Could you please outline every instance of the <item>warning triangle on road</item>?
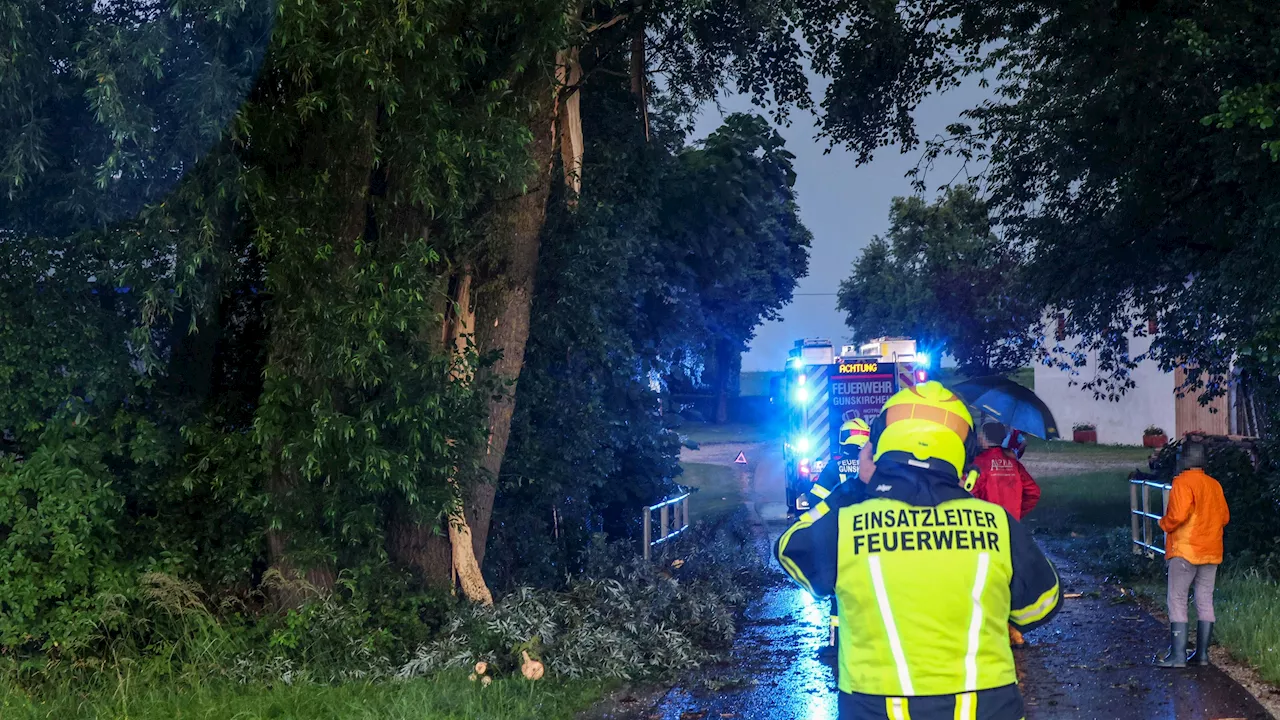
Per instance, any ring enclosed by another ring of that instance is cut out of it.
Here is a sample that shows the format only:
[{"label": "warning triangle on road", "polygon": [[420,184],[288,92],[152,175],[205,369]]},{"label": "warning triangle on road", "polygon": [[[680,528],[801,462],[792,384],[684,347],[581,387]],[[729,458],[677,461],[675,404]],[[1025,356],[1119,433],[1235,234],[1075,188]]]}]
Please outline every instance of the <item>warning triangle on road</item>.
[{"label": "warning triangle on road", "polygon": [[748,462],[744,452],[740,451],[734,461],[735,464],[748,464]]}]

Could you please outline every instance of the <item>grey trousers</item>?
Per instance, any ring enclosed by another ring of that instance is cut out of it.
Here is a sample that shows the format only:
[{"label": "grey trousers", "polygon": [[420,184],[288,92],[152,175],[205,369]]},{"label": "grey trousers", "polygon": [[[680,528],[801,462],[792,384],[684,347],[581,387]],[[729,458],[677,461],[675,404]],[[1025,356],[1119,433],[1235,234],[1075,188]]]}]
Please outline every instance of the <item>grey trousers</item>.
[{"label": "grey trousers", "polygon": [[1215,622],[1213,595],[1217,568],[1217,564],[1194,565],[1182,558],[1175,558],[1168,561],[1168,590],[1167,603],[1170,622],[1188,623],[1188,595],[1194,583],[1194,589],[1198,620],[1204,622]]}]

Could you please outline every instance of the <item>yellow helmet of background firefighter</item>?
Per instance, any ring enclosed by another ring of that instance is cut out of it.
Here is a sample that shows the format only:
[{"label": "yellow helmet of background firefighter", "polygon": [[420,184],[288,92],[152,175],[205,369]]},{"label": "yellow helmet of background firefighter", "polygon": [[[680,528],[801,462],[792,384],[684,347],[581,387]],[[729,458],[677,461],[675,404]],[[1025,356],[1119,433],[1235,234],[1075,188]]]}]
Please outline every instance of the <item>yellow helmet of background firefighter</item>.
[{"label": "yellow helmet of background firefighter", "polygon": [[972,416],[964,402],[937,381],[931,381],[901,390],[888,400],[873,424],[871,438],[874,443],[874,460],[879,461],[886,452],[900,452],[912,456],[919,461],[941,460],[951,466],[958,478],[962,478],[965,469],[971,460],[974,445]]},{"label": "yellow helmet of background firefighter", "polygon": [[844,422],[839,429],[839,441],[841,446],[854,446],[860,448],[866,444],[870,437],[870,426],[862,418],[853,418]]}]

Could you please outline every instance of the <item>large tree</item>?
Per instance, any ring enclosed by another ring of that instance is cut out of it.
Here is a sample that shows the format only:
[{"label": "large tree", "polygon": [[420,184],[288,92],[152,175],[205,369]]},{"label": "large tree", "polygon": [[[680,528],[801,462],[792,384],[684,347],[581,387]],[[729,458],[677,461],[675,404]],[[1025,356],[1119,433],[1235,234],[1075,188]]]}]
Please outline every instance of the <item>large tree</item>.
[{"label": "large tree", "polygon": [[1233,362],[1247,383],[1274,394],[1280,369],[1278,310],[1269,280],[1278,270],[1274,232],[1276,217],[1275,40],[1280,29],[1280,6],[1253,0],[1150,2],[1146,0],[992,3],[965,0],[920,0],[868,9],[864,22],[851,22],[836,44],[850,50],[842,59],[881,57],[885,62],[837,66],[822,121],[827,137],[867,153],[889,140],[917,146],[914,122],[903,111],[886,127],[884,108],[912,109],[924,95],[976,73],[995,83],[996,97],[974,109],[944,137],[929,143],[920,168],[926,171],[938,154],[952,153],[971,162],[1010,241],[1027,253],[1030,264],[1028,291],[1063,313],[1067,333],[1084,338],[1080,347],[1064,347],[1058,358],[1070,367],[1092,352],[1099,372],[1084,385],[1113,398],[1131,384],[1128,372],[1140,358],[1125,338],[1155,328],[1149,355],[1165,367],[1188,365],[1192,384],[1212,394],[1224,392]]},{"label": "large tree", "polygon": [[[154,565],[216,585],[243,585],[258,579],[263,556],[287,579],[295,570],[324,592],[340,569],[380,567],[387,559],[448,582],[451,559],[431,556],[426,542],[483,476],[486,405],[495,388],[474,373],[493,361],[447,344],[453,269],[483,255],[494,199],[523,193],[529,166],[529,114],[553,102],[554,53],[566,37],[562,4],[291,3],[272,5],[205,1],[11,6],[0,15],[12,61],[0,77],[0,134],[5,138],[0,349],[4,402],[0,424],[10,442],[0,477],[0,596],[5,604],[1,643],[23,636],[64,641],[79,627],[71,611]],[[294,602],[305,589],[290,581],[280,585],[279,599]]]},{"label": "large tree", "polygon": [[919,196],[893,199],[888,236],[874,238],[855,264],[852,275],[841,284],[837,306],[848,316],[846,321],[854,337],[867,338],[883,335],[902,335],[915,338],[925,350],[948,354],[968,373],[1004,372],[1024,366],[1032,357],[1040,305],[1023,294],[1021,256],[993,232],[986,205],[971,187],[960,186],[949,190],[932,205]]},{"label": "large tree", "polygon": [[806,265],[808,233],[798,221],[790,162],[779,137],[760,117],[733,114],[702,146],[689,146],[676,114],[660,96],[657,109],[646,110],[625,83],[597,84],[582,99],[585,154],[581,195],[564,190],[553,193],[540,263],[529,348],[521,377],[510,456],[504,466],[497,499],[495,538],[502,555],[489,565],[503,581],[559,581],[579,557],[593,532],[603,531],[613,538],[632,537],[638,529],[639,509],[668,493],[678,472],[678,437],[667,430],[652,379],[668,369],[679,352],[712,344],[725,329],[721,317],[732,311],[745,333],[786,300]]},{"label": "large tree", "polygon": [[782,138],[759,116],[734,114],[699,147],[685,150],[663,201],[661,231],[671,239],[672,255],[657,260],[675,284],[695,299],[697,318],[705,330],[695,354],[707,369],[717,401],[716,422],[726,421],[728,395],[737,378],[741,357],[760,322],[776,319],[781,308],[788,302],[799,279],[807,273],[811,235],[800,221],[794,188],[795,174]]},{"label": "large tree", "polygon": [[[775,88],[804,86],[795,53],[783,52],[766,65],[752,59],[763,45],[790,47],[791,7],[767,3],[627,4],[570,2],[392,3],[129,0],[6,5],[0,15],[7,56],[0,78],[2,156],[0,373],[6,453],[0,475],[0,534],[6,547],[0,592],[6,599],[4,637],[53,637],[76,623],[37,628],[26,622],[90,597],[159,557],[173,571],[225,586],[259,581],[263,557],[286,578],[296,571],[324,592],[341,569],[393,565],[445,583],[456,568],[469,595],[485,598],[478,570],[524,351],[538,247],[557,148],[574,188],[581,182],[577,103],[594,81],[620,82],[602,63],[629,54],[625,77],[645,129],[650,70],[668,72],[683,99],[702,100],[728,82],[764,98]],[[794,91],[778,90],[779,108],[798,101]],[[293,602],[305,588],[281,588],[279,599]]]}]

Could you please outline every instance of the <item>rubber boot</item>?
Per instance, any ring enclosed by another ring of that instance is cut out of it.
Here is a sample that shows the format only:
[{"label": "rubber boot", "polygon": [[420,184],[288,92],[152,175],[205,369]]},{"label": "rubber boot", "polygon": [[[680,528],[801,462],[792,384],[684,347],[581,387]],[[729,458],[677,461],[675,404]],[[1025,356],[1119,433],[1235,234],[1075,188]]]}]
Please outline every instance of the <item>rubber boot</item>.
[{"label": "rubber boot", "polygon": [[1187,627],[1187,622],[1170,623],[1170,647],[1165,656],[1156,660],[1155,666],[1165,668],[1186,668]]},{"label": "rubber boot", "polygon": [[1206,666],[1210,665],[1209,654],[1209,649],[1211,642],[1211,636],[1214,623],[1201,621],[1197,625],[1197,642],[1194,651],[1188,655],[1187,665]]}]

